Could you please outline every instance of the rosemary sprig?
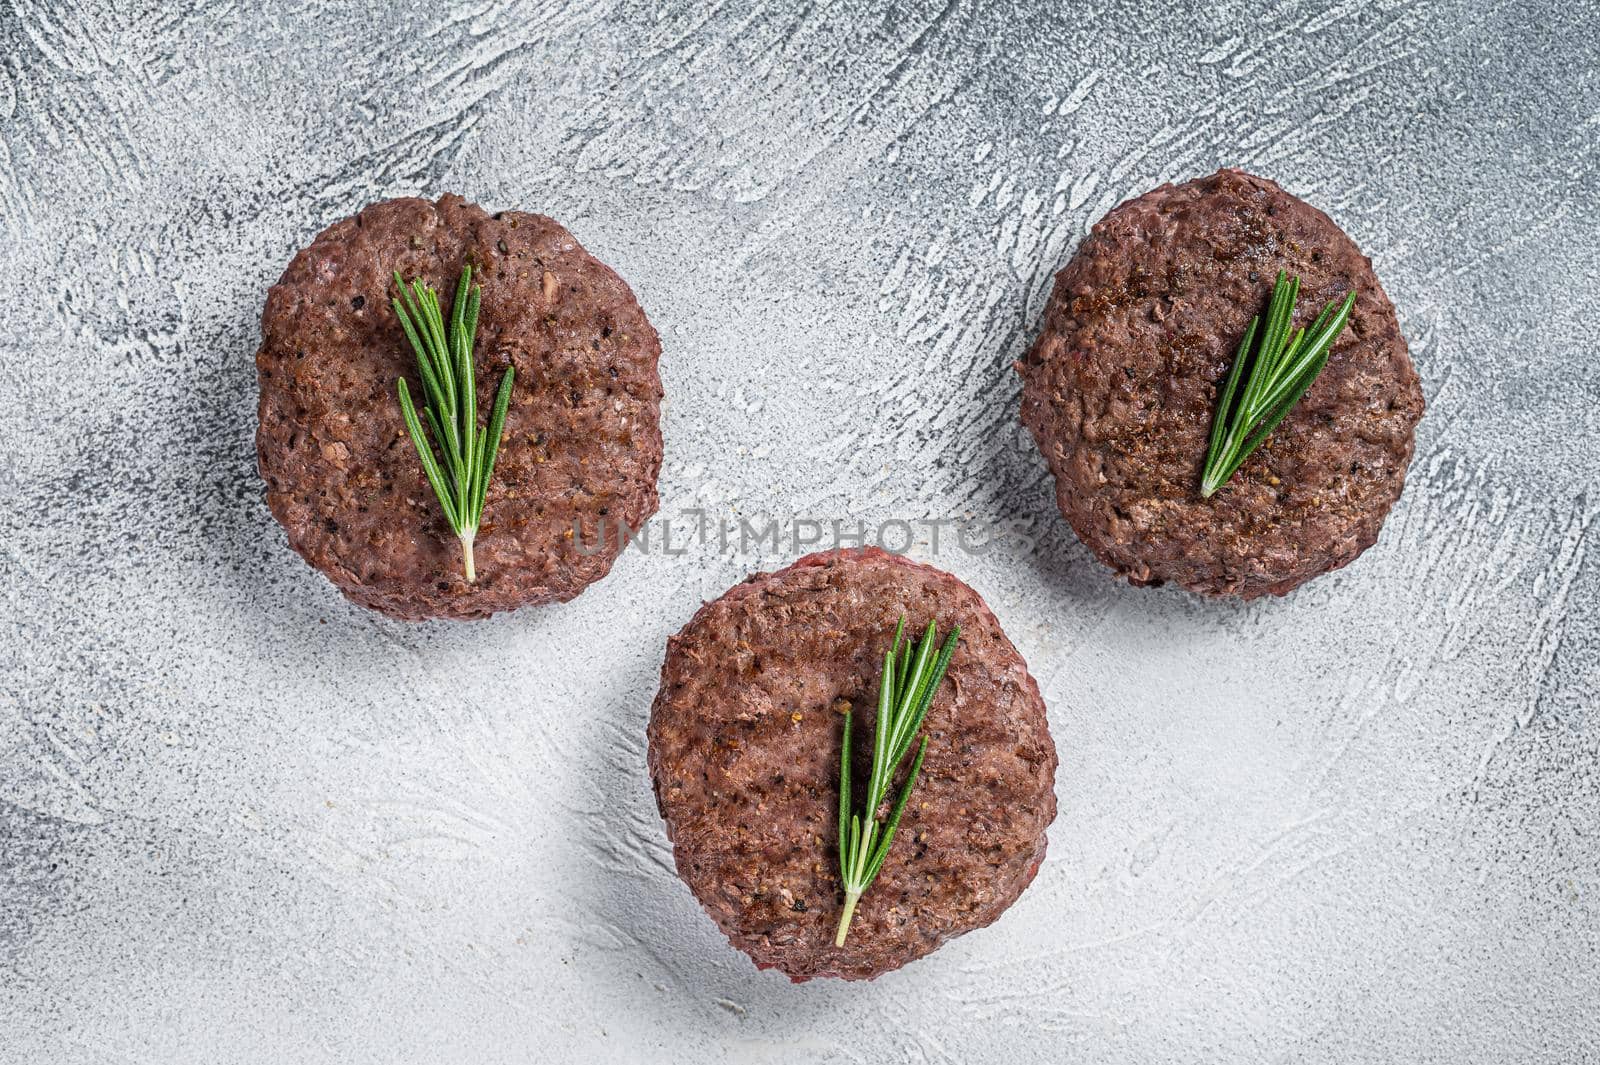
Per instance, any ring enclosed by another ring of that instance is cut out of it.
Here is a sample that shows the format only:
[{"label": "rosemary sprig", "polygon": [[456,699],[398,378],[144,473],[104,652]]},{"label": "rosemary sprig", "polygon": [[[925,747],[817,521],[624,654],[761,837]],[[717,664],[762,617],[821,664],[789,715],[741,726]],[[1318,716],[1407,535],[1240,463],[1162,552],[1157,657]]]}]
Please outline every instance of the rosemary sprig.
[{"label": "rosemary sprig", "polygon": [[425,414],[442,459],[436,458],[411,398],[405,378],[398,379],[398,393],[406,424],[426,475],[451,526],[461,543],[466,581],[475,582],[473,546],[485,504],[487,486],[494,467],[514,379],[514,366],[509,366],[503,375],[486,431],[479,429],[473,351],[480,304],[480,287],[471,283],[471,265],[462,270],[447,331],[436,291],[415,278],[408,287],[397,270],[394,276],[400,295],[392,301],[394,311],[414,351],[426,398]]},{"label": "rosemary sprig", "polygon": [[1269,302],[1265,330],[1252,358],[1242,394],[1234,400],[1261,318],[1253,318],[1239,347],[1216,410],[1201,486],[1202,496],[1209,497],[1231,478],[1248,456],[1276,429],[1326,366],[1329,350],[1349,318],[1356,296],[1352,290],[1338,308],[1330,301],[1311,325],[1290,336],[1292,316],[1299,289],[1299,278],[1286,279],[1285,272],[1279,270]]},{"label": "rosemary sprig", "polygon": [[936,628],[931,621],[913,655],[910,641],[901,642],[906,619],[902,617],[897,625],[892,646],[885,654],[873,740],[873,756],[864,809],[866,821],[851,809],[852,714],[847,710],[844,716],[839,808],[839,849],[840,873],[845,891],[845,904],[837,929],[835,946],[843,947],[859,899],[879,873],[889,851],[897,827],[922,767],[928,739],[924,736],[898,798],[886,822],[876,815],[890,788],[893,777],[923,723],[959,640],[960,626],[954,626],[935,658]]}]

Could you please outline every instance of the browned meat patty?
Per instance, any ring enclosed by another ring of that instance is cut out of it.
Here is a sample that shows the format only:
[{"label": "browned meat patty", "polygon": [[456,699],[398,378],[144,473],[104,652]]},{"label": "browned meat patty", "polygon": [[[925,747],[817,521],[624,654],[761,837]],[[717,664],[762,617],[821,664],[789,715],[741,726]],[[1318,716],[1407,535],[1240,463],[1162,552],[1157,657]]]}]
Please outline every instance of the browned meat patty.
[{"label": "browned meat patty", "polygon": [[[637,526],[657,508],[656,480],[661,464],[659,338],[628,287],[612,270],[589,255],[563,227],[545,216],[509,211],[492,215],[454,195],[433,202],[411,198],[378,203],[328,228],[294,258],[267,298],[257,361],[260,392],[257,453],[270,507],[293,547],[354,602],[402,619],[473,618],[525,605],[569,600],[608,572],[622,544],[613,532],[595,554],[584,554],[574,541],[574,521],[581,521],[587,549],[599,547],[599,522]],[[464,581],[459,546],[423,473],[396,398],[396,378],[405,375],[414,396],[423,396],[413,354],[392,311],[393,273],[420,278],[440,292],[446,316],[463,264],[471,262],[483,292],[475,365],[479,407],[486,415],[506,365],[516,365],[515,385],[476,543],[477,583]]]},{"label": "browned meat patty", "polygon": [[[1053,781],[1057,760],[1038,687],[988,607],[971,588],[947,573],[870,548],[813,554],[776,573],[755,575],[705,607],[670,641],[648,729],[650,773],[681,876],[730,941],[763,968],[777,968],[797,982],[821,975],[866,980],[926,955],[952,937],[994,922],[1032,880],[1045,854],[1046,830],[1056,813]],[[832,946],[844,898],[838,877],[837,812],[843,702],[855,709],[854,780],[866,781],[882,660],[901,614],[919,635],[930,619],[943,631],[959,623],[962,638],[925,724],[929,742],[925,765],[881,873],[860,901],[845,947]]]},{"label": "browned meat patty", "polygon": [[[1230,169],[1209,177],[1160,188],[1119,206],[1100,221],[1056,280],[1042,333],[1018,368],[1025,382],[1021,412],[1054,474],[1059,507],[1086,546],[1135,585],[1174,582],[1196,593],[1245,597],[1285,593],[1317,575],[1343,566],[1375,542],[1385,517],[1401,492],[1424,399],[1391,303],[1359,248],[1326,215],[1267,180]],[[1279,269],[1302,278],[1295,325],[1307,325],[1327,302],[1357,291],[1353,314],[1310,392],[1225,487],[1207,501],[1198,486],[1219,388],[1251,318],[1262,313]]]}]

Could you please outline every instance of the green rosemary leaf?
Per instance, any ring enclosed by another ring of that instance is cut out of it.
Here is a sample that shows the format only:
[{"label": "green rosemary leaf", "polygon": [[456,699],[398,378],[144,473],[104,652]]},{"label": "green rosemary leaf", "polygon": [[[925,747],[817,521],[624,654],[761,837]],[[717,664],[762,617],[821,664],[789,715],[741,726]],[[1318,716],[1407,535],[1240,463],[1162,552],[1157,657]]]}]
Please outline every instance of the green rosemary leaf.
[{"label": "green rosemary leaf", "polygon": [[432,289],[424,286],[420,279],[414,279],[412,284],[415,303],[420,309],[424,337],[427,343],[427,355],[433,360],[436,375],[444,386],[452,423],[460,402],[461,382],[458,369],[448,357],[448,348],[444,327],[436,294]]},{"label": "green rosemary leaf", "polygon": [[[1335,305],[1331,302],[1323,308],[1306,332],[1312,338],[1310,346],[1315,347],[1322,341],[1321,333],[1329,327],[1336,313],[1347,318],[1354,304],[1354,292],[1347,294],[1345,301],[1335,311]],[[1342,328],[1342,323],[1331,328],[1331,335],[1335,337]]]},{"label": "green rosemary leaf", "polygon": [[1289,383],[1292,387],[1285,390],[1282,399],[1246,442],[1234,468],[1239,464],[1274,431],[1306,394],[1325,365],[1327,357],[1325,353],[1321,358],[1306,369],[1297,380]]},{"label": "green rosemary leaf", "polygon": [[852,712],[846,711],[843,716],[843,730],[838,815],[838,833],[840,841],[841,855],[849,852],[849,819],[851,812],[851,770],[852,748]]},{"label": "green rosemary leaf", "polygon": [[[896,695],[894,686],[881,681],[878,709],[873,728],[873,743],[872,760],[867,792],[868,797],[881,795],[884,789],[881,778],[888,769],[888,753],[893,721]],[[891,674],[893,649],[885,654],[884,674],[886,678]],[[868,801],[867,812],[869,819],[874,816],[877,803]]]},{"label": "green rosemary leaf", "polygon": [[1268,325],[1253,363],[1241,404],[1246,410],[1253,409],[1259,401],[1261,393],[1275,376],[1279,356],[1289,330],[1298,289],[1298,277],[1286,282],[1284,273],[1280,270],[1269,302]]},{"label": "green rosemary leaf", "polygon": [[404,419],[427,478],[439,499],[442,508],[452,526],[458,524],[450,492],[446,488],[443,476],[419,421],[405,381],[402,377],[397,383]]},{"label": "green rosemary leaf", "polygon": [[927,667],[933,655],[933,644],[935,633],[934,625],[930,622],[917,646],[916,656],[911,679],[907,686],[902,688],[903,693],[910,686],[914,692],[914,698],[920,697],[921,689],[927,682]]},{"label": "green rosemary leaf", "polygon": [[896,674],[897,678],[895,690],[897,700],[905,686],[910,674],[910,658],[912,651],[913,640],[906,640],[898,645],[897,664]]},{"label": "green rosemary leaf", "polygon": [[912,765],[898,799],[885,825],[878,847],[867,868],[865,879],[870,883],[880,872],[893,841],[894,836],[913,788],[918,779],[925,756],[928,742],[925,735],[921,741],[918,753]]},{"label": "green rosemary leaf", "polygon": [[[895,760],[902,758],[908,749],[912,740],[920,729],[931,707],[936,692],[935,682],[926,686],[913,704],[913,713],[909,723],[901,729],[902,738],[896,749]],[[930,676],[939,679],[944,676],[960,635],[960,629],[958,625],[952,630],[933,665]]]},{"label": "green rosemary leaf", "polygon": [[439,410],[441,418],[448,424],[454,426],[454,372],[450,366],[441,364],[434,349],[433,334],[422,306],[397,272],[394,276],[401,295],[394,303],[394,307],[415,353],[419,368],[429,389],[428,402]]},{"label": "green rosemary leaf", "polygon": [[[450,336],[458,356],[462,345],[465,305],[471,277],[471,267],[468,263],[463,268],[452,305]],[[465,362],[458,362],[458,371],[464,376],[466,366]],[[470,349],[466,352],[470,359]]]},{"label": "green rosemary leaf", "polygon": [[481,291],[479,286],[473,285],[467,295],[467,305],[463,315],[462,334],[467,345],[468,362],[470,363],[472,338],[476,336],[479,314]]},{"label": "green rosemary leaf", "polygon": [[[474,386],[465,388],[461,397],[462,453],[466,463],[466,483],[463,490],[468,501],[468,512],[475,527],[477,523],[475,503],[478,490],[477,478],[481,468],[478,438],[477,391]],[[472,268],[468,265],[464,268],[457,288],[456,301],[452,308],[455,327],[453,350],[456,361],[458,380],[471,381],[473,376],[472,341],[461,333],[464,323],[465,305],[468,295]]]},{"label": "green rosemary leaf", "polygon": [[1232,408],[1233,401],[1246,359],[1260,323],[1260,316],[1253,318],[1237,351],[1214,417],[1208,453],[1215,453],[1221,445],[1227,422],[1227,414]]},{"label": "green rosemary leaf", "polygon": [[[423,347],[422,342],[413,323],[413,314],[407,306],[404,300],[405,290],[401,289],[402,298],[394,301],[394,310],[404,333],[411,344],[414,351],[421,351]],[[424,361],[419,363],[422,370],[425,382],[434,380],[431,367],[428,362]],[[397,282],[400,275],[396,274]]]},{"label": "green rosemary leaf", "polygon": [[484,456],[480,464],[481,470],[477,480],[477,493],[474,512],[476,521],[481,521],[486,500],[487,486],[494,470],[515,376],[514,366],[508,366],[500,384],[486,433],[480,444],[480,451]]},{"label": "green rosemary leaf", "polygon": [[1309,327],[1294,331],[1291,324],[1300,286],[1299,277],[1288,278],[1282,270],[1277,276],[1258,338],[1259,316],[1251,321],[1221,392],[1212,425],[1201,481],[1202,497],[1210,497],[1238,471],[1248,457],[1264,442],[1308,392],[1313,382],[1326,366],[1331,346],[1347,323],[1356,298],[1351,291],[1340,304],[1328,303]]},{"label": "green rosemary leaf", "polygon": [[905,625],[905,619],[903,615],[897,623],[885,669],[884,682],[892,692],[898,691],[898,687],[904,675],[904,668],[899,656]]},{"label": "green rosemary leaf", "polygon": [[460,459],[454,448],[451,437],[444,432],[432,407],[426,407],[424,413],[428,424],[436,441],[442,441],[440,449],[444,452],[445,466],[449,471],[452,484],[459,485],[461,477],[461,466]]},{"label": "green rosemary leaf", "polygon": [[1330,303],[1319,316],[1318,327],[1312,331],[1302,350],[1285,370],[1279,383],[1263,397],[1262,406],[1270,410],[1289,392],[1298,392],[1302,397],[1307,388],[1297,388],[1300,377],[1313,365],[1325,365],[1329,347],[1344,327],[1354,304],[1354,294],[1350,293],[1330,320],[1324,321],[1336,305]]}]

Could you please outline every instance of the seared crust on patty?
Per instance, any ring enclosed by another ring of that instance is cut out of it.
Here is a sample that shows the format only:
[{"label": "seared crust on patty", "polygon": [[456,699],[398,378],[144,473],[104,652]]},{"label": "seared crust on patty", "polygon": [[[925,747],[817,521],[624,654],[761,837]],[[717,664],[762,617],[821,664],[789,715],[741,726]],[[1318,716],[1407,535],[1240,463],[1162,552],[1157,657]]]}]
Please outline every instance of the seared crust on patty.
[{"label": "seared crust on patty", "polygon": [[[680,875],[731,942],[763,968],[777,968],[797,982],[818,976],[868,979],[932,952],[949,938],[994,922],[1032,880],[1045,854],[1047,828],[1056,814],[1053,781],[1057,760],[1038,687],[986,604],[972,589],[948,573],[870,548],[813,554],[778,572],[753,576],[701,610],[670,642],[648,728],[650,773]],[[881,663],[901,615],[918,636],[931,619],[942,632],[959,623],[962,637],[925,723],[926,762],[880,875],[860,901],[845,947],[832,946],[844,898],[838,877],[837,814],[842,702],[855,708],[854,780],[867,780]]]},{"label": "seared crust on patty", "polygon": [[[1135,584],[1176,583],[1196,593],[1250,597],[1286,593],[1316,575],[1345,565],[1371,545],[1403,486],[1424,398],[1392,305],[1362,252],[1329,217],[1268,180],[1225,169],[1210,177],[1162,187],[1121,205],[1101,220],[1057,278],[1040,337],[1017,367],[1025,382],[1021,413],[1054,474],[1058,506],[1083,542],[1105,563]],[[1302,278],[1294,325],[1307,325],[1326,303],[1357,292],[1350,321],[1332,348],[1327,367],[1285,421],[1214,497],[1204,500],[1198,490],[1219,388],[1252,317],[1263,312],[1278,270]]]},{"label": "seared crust on patty", "polygon": [[[656,481],[661,461],[659,339],[627,285],[551,218],[512,211],[493,214],[449,194],[436,203],[412,198],[381,202],[327,228],[294,258],[267,298],[257,359],[260,393],[257,453],[270,507],[295,549],[354,602],[402,619],[473,618],[525,605],[568,600],[608,572],[623,543],[614,533],[595,554],[580,551],[573,523],[581,521],[587,548],[597,548],[599,523],[638,525],[657,508]],[[447,317],[462,266],[470,262],[483,293],[474,362],[480,410],[486,418],[505,367],[516,365],[515,385],[475,547],[477,583],[464,582],[459,544],[441,511],[404,426],[395,383],[404,374],[414,397],[423,396],[413,353],[391,308],[395,272],[438,290]]]}]

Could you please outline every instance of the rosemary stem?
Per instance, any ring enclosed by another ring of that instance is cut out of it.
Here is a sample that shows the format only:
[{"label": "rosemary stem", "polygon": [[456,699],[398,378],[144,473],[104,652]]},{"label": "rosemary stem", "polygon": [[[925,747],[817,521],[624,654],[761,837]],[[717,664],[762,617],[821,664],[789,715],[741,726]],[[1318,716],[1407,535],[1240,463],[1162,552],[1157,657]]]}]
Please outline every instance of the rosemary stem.
[{"label": "rosemary stem", "polygon": [[468,528],[459,535],[460,542],[462,546],[465,577],[468,584],[475,583],[474,549],[474,542],[476,530]]},{"label": "rosemary stem", "polygon": [[[1221,488],[1222,483],[1217,476],[1220,471],[1220,467],[1208,469],[1202,483],[1202,498],[1208,498]],[[1225,455],[1232,455],[1238,445],[1238,429],[1234,428],[1229,431],[1223,442],[1220,454]]]},{"label": "rosemary stem", "polygon": [[861,895],[859,891],[846,891],[845,902],[836,934],[835,946],[840,948],[844,946],[857,903]]}]

